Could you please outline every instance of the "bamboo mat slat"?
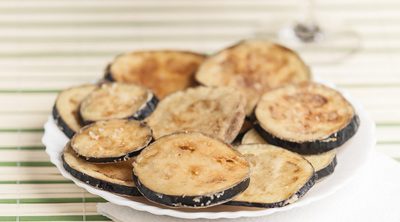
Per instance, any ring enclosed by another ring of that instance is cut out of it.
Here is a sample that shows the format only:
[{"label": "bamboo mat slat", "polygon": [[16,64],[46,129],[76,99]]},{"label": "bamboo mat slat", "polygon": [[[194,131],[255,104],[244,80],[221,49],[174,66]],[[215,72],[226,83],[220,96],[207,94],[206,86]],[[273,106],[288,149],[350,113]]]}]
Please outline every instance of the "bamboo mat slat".
[{"label": "bamboo mat slat", "polygon": [[[0,100],[2,104],[0,108],[0,221],[109,221],[96,213],[95,204],[104,200],[88,193],[61,176],[45,154],[41,138],[43,134],[43,124],[47,119],[58,91],[70,86],[94,81],[102,76],[106,65],[118,54],[130,50],[164,48],[183,49],[212,53],[241,39],[251,37],[260,31],[272,34],[276,24],[298,18],[302,3],[296,0],[275,1],[271,0],[169,0],[167,5],[164,0],[110,0],[22,0],[17,2],[12,0],[0,0]],[[312,66],[315,76],[335,84],[349,93],[363,104],[377,123],[377,144],[376,149],[400,161],[400,99],[400,71],[397,67],[400,60],[400,2],[396,0],[383,0],[379,2],[372,0],[348,1],[317,0],[317,14],[323,23],[351,27],[361,35],[362,45],[358,53],[340,64]],[[350,42],[337,42],[328,47],[310,49],[303,53],[313,60],[341,53]]]}]

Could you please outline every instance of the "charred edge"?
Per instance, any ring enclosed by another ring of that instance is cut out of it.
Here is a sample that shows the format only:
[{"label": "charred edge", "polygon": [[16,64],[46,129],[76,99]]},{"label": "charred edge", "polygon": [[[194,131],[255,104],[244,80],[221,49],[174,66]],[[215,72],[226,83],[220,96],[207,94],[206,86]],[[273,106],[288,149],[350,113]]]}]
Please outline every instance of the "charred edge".
[{"label": "charred edge", "polygon": [[159,101],[155,95],[153,94],[152,98],[148,101],[146,103],[144,107],[136,112],[133,116],[128,119],[142,120],[149,116],[155,109]]},{"label": "charred edge", "polygon": [[233,145],[240,145],[242,140],[244,136],[247,132],[241,132],[243,133],[239,133],[231,143]]},{"label": "charred edge", "polygon": [[71,139],[74,136],[75,132],[73,129],[71,129],[61,116],[59,113],[57,108],[56,105],[54,105],[52,110],[52,114],[53,118],[55,121],[58,127],[67,137]]},{"label": "charred edge", "polygon": [[85,121],[82,115],[81,114],[81,107],[82,103],[80,103],[78,107],[78,113],[77,117],[78,115],[78,120],[81,125],[81,126],[85,126],[90,124],[96,121]]},{"label": "charred edge", "polygon": [[[113,78],[113,75],[111,71],[111,66],[118,57],[123,56],[127,53],[123,53],[118,55],[117,55],[113,61],[106,66],[103,79],[107,81],[113,82],[117,81]],[[156,50],[148,50],[148,52],[178,52],[190,54],[203,57],[205,59],[209,56],[206,54],[196,52],[181,50],[160,50],[162,51]],[[143,52],[145,51],[136,51],[138,53]],[[193,74],[194,74],[197,72],[195,71]]]},{"label": "charred edge", "polygon": [[256,122],[256,119],[257,121],[255,114],[254,113],[254,109],[251,114],[247,116],[246,114],[245,121],[251,122],[249,123],[252,123]]},{"label": "charred edge", "polygon": [[297,192],[287,199],[285,200],[273,203],[260,203],[254,202],[236,201],[232,201],[225,203],[226,205],[239,206],[251,207],[266,208],[274,208],[283,207],[290,204],[296,201],[292,201],[292,197],[293,198],[297,199],[302,197],[312,188],[315,183],[317,179],[317,177],[315,173],[310,177],[310,178]]},{"label": "charred edge", "polygon": [[242,192],[248,187],[250,182],[250,178],[247,178],[231,188],[227,189],[227,190],[208,195],[190,196],[185,196],[169,195],[163,194],[153,191],[142,184],[136,175],[133,172],[133,179],[136,186],[140,193],[147,199],[151,201],[165,206],[172,207],[202,208],[216,205],[224,203],[230,200]]},{"label": "charred edge", "polygon": [[[122,118],[123,119],[127,119],[132,120],[130,119],[137,120],[142,120],[149,116],[155,109],[159,101],[155,95],[153,95],[153,97],[148,101],[146,103],[144,107],[136,112],[136,113],[128,117]],[[83,126],[84,125],[88,125],[95,122],[97,121],[89,120],[84,120],[80,113],[79,114],[79,119]]]},{"label": "charred edge", "polygon": [[320,180],[325,177],[333,173],[337,164],[337,160],[336,155],[333,160],[332,160],[330,164],[329,164],[324,168],[316,172],[317,178],[317,180]]},{"label": "charred edge", "polygon": [[105,70],[104,79],[106,81],[114,82],[115,80],[113,77],[112,73],[111,72],[111,64],[112,63],[108,64]]},{"label": "charred edge", "polygon": [[90,157],[84,156],[77,154],[79,158],[80,158],[86,161],[94,163],[114,163],[128,160],[129,159],[140,154],[140,153],[147,145],[146,143],[146,145],[134,151],[124,155],[117,157],[106,157],[102,158]]},{"label": "charred edge", "polygon": [[63,163],[63,167],[74,177],[83,182],[99,189],[119,194],[127,195],[132,196],[141,196],[141,195],[137,188],[113,183],[98,179],[95,178],[84,173],[78,171],[68,165],[64,159],[64,156],[62,156]]},{"label": "charred edge", "polygon": [[254,125],[255,130],[260,134],[260,136],[270,144],[282,147],[289,150],[300,154],[307,155],[318,154],[326,152],[342,145],[353,136],[354,136],[358,129],[360,124],[360,121],[358,115],[354,115],[350,122],[347,126],[340,130],[321,140],[310,141],[302,142],[295,142],[284,140],[273,135],[263,129],[258,123]]}]

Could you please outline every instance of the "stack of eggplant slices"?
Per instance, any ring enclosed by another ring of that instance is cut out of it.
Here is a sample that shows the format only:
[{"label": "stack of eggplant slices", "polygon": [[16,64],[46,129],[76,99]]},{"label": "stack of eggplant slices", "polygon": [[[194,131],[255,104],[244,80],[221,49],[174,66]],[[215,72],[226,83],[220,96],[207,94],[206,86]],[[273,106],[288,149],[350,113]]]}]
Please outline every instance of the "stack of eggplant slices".
[{"label": "stack of eggplant slices", "polygon": [[119,55],[107,66],[104,77],[96,84],[81,85],[64,90],[58,96],[53,109],[53,117],[59,127],[70,140],[62,154],[63,166],[73,177],[99,189],[126,196],[142,196],[154,203],[168,207],[191,208],[204,208],[222,204],[261,208],[281,207],[295,202],[309,191],[317,182],[333,173],[338,160],[336,158],[337,149],[355,134],[359,126],[359,119],[352,105],[336,90],[312,81],[310,69],[295,52],[278,44],[261,40],[245,40],[209,56],[194,52],[170,50],[137,51]]}]

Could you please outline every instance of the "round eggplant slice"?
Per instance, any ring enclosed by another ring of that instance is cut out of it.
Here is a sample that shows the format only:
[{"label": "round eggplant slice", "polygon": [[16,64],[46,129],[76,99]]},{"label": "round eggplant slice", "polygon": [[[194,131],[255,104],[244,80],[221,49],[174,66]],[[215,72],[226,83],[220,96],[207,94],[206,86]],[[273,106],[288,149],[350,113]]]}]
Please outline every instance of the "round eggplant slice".
[{"label": "round eggplant slice", "polygon": [[75,133],[78,132],[81,127],[79,115],[79,106],[82,100],[90,93],[96,88],[96,85],[86,84],[88,85],[83,85],[75,87],[69,88],[60,92],[53,107],[52,115],[55,121],[58,126],[68,138],[72,138]]},{"label": "round eggplant slice", "polygon": [[334,149],[327,152],[319,154],[313,155],[303,155],[303,157],[309,161],[313,166],[316,172],[317,177],[318,181],[327,176],[332,174],[334,171],[337,164],[337,160],[336,153],[337,153],[336,149]]},{"label": "round eggplant slice", "polygon": [[326,152],[340,146],[353,136],[357,132],[359,125],[359,119],[350,103],[337,91],[320,84],[310,82],[286,86],[269,92],[263,95],[257,106],[255,113],[258,123],[254,127],[257,131],[268,143],[288,149],[298,153],[308,155]]},{"label": "round eggplant slice", "polygon": [[293,51],[280,45],[268,41],[256,40],[241,41],[237,44],[225,49],[210,57],[200,66],[196,76],[197,81],[208,86],[228,86],[236,88],[246,96],[247,105],[246,106],[246,114],[251,115],[255,106],[261,95],[270,90],[287,84],[304,82],[311,79],[310,70],[298,55]]},{"label": "round eggplant slice", "polygon": [[116,120],[99,121],[84,127],[71,139],[71,146],[76,153],[81,157],[90,162],[104,163],[122,161],[139,154],[141,150],[151,142],[152,138],[151,129],[144,123],[134,120],[130,120],[114,119]]},{"label": "round eggplant slice", "polygon": [[97,121],[120,118],[118,119],[127,118],[141,120],[145,118],[152,113],[156,106],[158,101],[157,99],[151,91],[143,87],[134,84],[114,83],[104,83],[88,95],[82,102],[80,108],[80,115],[84,123],[87,124]]},{"label": "round eggplant slice", "polygon": [[152,90],[158,98],[162,99],[167,95],[176,91],[182,90],[195,85],[194,75],[198,68],[205,58],[205,55],[191,52],[181,51],[141,51],[139,52],[133,52],[120,55],[107,67],[106,72],[105,79],[112,81],[130,83],[134,83],[145,86]]},{"label": "round eggplant slice", "polygon": [[140,192],[148,199],[153,202],[170,207],[200,208],[213,206],[228,201],[245,190],[249,184],[249,180],[250,168],[249,164],[243,156],[229,145],[217,139],[212,138],[201,133],[176,133],[161,138],[157,140],[144,150],[136,159],[133,164],[133,173],[134,181]]},{"label": "round eggplant slice", "polygon": [[245,206],[253,207],[272,208],[285,206],[296,201],[304,195],[315,183],[316,177],[312,165],[300,155],[284,149],[270,145],[262,144],[252,144],[250,145],[242,145],[238,147],[238,151],[244,155],[250,163],[251,167],[250,181],[250,185],[244,192],[237,196],[231,201],[226,204],[230,205]]},{"label": "round eggplant slice", "polygon": [[65,170],[69,172],[72,176],[83,182],[100,189],[111,192],[119,194],[134,196],[139,196],[141,195],[134,184],[132,177],[132,160],[117,163],[101,164],[94,164],[81,159],[72,149],[68,143],[62,155],[63,165]]},{"label": "round eggplant slice", "polygon": [[[327,152],[319,154],[311,155],[301,155],[312,164],[319,180],[333,173],[337,164],[337,160],[336,155],[337,151],[334,149]],[[258,134],[256,130],[252,129],[245,134],[242,139],[242,144],[267,144],[267,142]]]},{"label": "round eggplant slice", "polygon": [[186,131],[197,132],[201,132],[221,139],[228,143],[232,142],[239,132],[243,123],[245,116],[244,110],[245,102],[240,93],[230,88],[198,87],[174,93],[163,99],[152,114],[146,121],[152,129],[155,140],[156,139],[175,132],[182,132]]}]

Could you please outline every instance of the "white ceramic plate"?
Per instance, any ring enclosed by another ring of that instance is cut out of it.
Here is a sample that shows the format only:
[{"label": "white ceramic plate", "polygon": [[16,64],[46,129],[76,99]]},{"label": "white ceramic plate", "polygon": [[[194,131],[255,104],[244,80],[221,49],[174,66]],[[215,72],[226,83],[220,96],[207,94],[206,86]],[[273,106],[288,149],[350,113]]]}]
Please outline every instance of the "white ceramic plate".
[{"label": "white ceramic plate", "polygon": [[130,207],[135,210],[144,211],[157,215],[166,215],[174,217],[190,219],[205,218],[209,219],[228,218],[252,217],[269,215],[276,212],[280,212],[303,206],[326,197],[332,194],[349,181],[367,161],[376,141],[375,136],[375,124],[359,103],[344,93],[345,97],[353,104],[360,118],[360,127],[356,135],[350,140],[339,148],[337,156],[338,163],[334,173],[316,184],[305,196],[298,201],[290,205],[281,208],[265,209],[228,206],[219,206],[197,210],[189,209],[171,209],[152,204],[146,201],[143,197],[133,198],[128,198],[94,188],[72,177],[62,166],[61,155],[64,145],[68,142],[68,138],[59,130],[51,116],[49,118],[44,127],[45,131],[42,141],[46,147],[46,151],[50,157],[51,162],[55,165],[64,177],[72,180],[75,184],[91,193],[99,196],[114,204],[126,206]]}]

